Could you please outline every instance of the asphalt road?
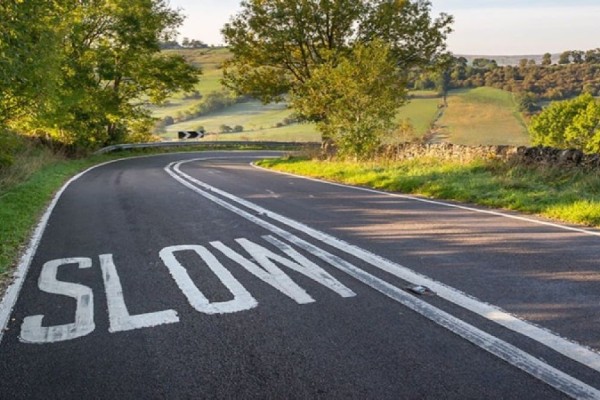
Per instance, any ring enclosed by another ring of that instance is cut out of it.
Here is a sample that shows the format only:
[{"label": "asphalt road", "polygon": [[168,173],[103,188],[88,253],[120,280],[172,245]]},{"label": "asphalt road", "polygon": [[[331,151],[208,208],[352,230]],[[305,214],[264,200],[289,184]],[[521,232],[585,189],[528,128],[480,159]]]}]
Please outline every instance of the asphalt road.
[{"label": "asphalt road", "polygon": [[252,160],[277,153],[217,152],[174,154],[123,160],[94,168],[71,182],[59,197],[21,265],[22,280],[17,280],[0,306],[0,322],[8,320],[0,345],[0,399],[256,398],[431,399],[523,399],[600,398],[600,246],[600,232],[553,224],[548,221],[330,184],[261,170],[250,165]]}]

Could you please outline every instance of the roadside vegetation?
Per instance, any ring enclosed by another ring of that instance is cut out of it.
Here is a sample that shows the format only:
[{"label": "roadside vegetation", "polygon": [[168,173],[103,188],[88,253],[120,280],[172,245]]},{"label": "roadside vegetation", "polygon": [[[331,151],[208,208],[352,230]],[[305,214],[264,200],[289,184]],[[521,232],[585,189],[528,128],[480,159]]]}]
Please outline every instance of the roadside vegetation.
[{"label": "roadside vegetation", "polygon": [[600,227],[600,171],[587,171],[554,167],[536,167],[482,160],[465,163],[442,161],[435,159],[417,159],[401,162],[383,162],[326,161],[304,158],[264,159],[258,165],[279,171],[302,175],[348,184],[369,187],[385,191],[406,193],[440,199],[452,200],[529,213],[567,222]]}]

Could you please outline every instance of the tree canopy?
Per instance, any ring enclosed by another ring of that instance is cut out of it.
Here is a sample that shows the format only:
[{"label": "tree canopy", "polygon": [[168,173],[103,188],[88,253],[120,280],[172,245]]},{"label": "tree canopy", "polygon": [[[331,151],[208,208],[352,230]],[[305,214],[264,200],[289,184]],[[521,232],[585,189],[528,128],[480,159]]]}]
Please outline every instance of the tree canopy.
[{"label": "tree canopy", "polygon": [[[240,94],[248,94],[268,102],[282,100],[286,93],[294,93],[294,104],[302,110],[305,117],[320,123],[324,136],[341,137],[331,131],[332,126],[326,127],[333,119],[327,116],[335,110],[329,106],[317,111],[312,107],[303,107],[311,100],[299,98],[303,96],[322,99],[335,93],[340,96],[352,96],[341,102],[347,104],[359,100],[361,96],[377,101],[372,95],[378,91],[362,83],[359,90],[338,91],[335,86],[352,76],[358,80],[363,79],[350,69],[350,62],[365,53],[383,47],[387,48],[385,58],[395,71],[393,75],[403,82],[410,69],[431,64],[445,51],[445,41],[453,18],[443,13],[435,19],[430,16],[431,2],[422,0],[246,0],[241,3],[241,10],[223,29],[224,38],[234,57],[224,66],[224,83]],[[315,75],[324,78],[320,85],[315,80]],[[370,129],[367,123],[362,132]],[[375,79],[370,85],[378,85]],[[383,97],[390,96],[380,91]],[[368,49],[375,42],[374,48]],[[327,79],[329,73],[333,78]]]},{"label": "tree canopy", "polygon": [[55,79],[47,79],[50,75],[58,73],[58,66],[57,47],[62,32],[56,28],[59,23],[60,6],[54,2],[41,0],[30,0],[22,2],[6,1],[0,2],[0,74],[0,126],[26,113],[26,107],[36,103],[42,103],[54,89]]},{"label": "tree canopy", "polygon": [[584,94],[574,99],[552,103],[538,115],[532,118],[529,129],[533,144],[551,146],[559,148],[574,148],[589,153],[600,153],[600,101],[589,94]]},{"label": "tree canopy", "polygon": [[25,131],[34,132],[59,141],[81,147],[94,147],[119,141],[134,140],[134,135],[148,136],[153,123],[144,104],[161,102],[171,93],[177,90],[190,90],[197,81],[199,72],[179,56],[160,54],[160,43],[171,39],[182,20],[180,13],[169,8],[167,0],[90,0],[75,2],[64,0],[30,0],[21,2],[0,2],[0,14],[11,23],[0,27],[0,51],[13,56],[2,61],[9,66],[0,77],[0,120]]}]

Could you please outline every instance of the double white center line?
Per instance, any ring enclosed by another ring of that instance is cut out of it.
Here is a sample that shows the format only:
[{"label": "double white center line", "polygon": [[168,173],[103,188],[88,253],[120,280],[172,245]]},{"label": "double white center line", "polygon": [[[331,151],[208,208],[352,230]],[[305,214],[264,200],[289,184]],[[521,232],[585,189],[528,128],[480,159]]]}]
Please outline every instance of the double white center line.
[{"label": "double white center line", "polygon": [[600,371],[600,355],[588,348],[565,339],[549,331],[513,316],[498,307],[480,301],[458,290],[443,284],[375,254],[252,203],[200,181],[181,171],[181,165],[192,162],[211,160],[215,157],[188,160],[172,163],[165,167],[165,171],[180,183],[202,196],[295,245],[325,260],[333,266],[372,288],[514,366],[541,380],[560,391],[574,398],[583,399],[600,399],[600,391],[534,357],[530,354],[498,338],[487,333],[355,266],[349,262],[310,243],[268,221],[272,220],[311,237],[340,251],[413,284],[426,286],[432,289],[440,297],[534,340],[596,371]]}]

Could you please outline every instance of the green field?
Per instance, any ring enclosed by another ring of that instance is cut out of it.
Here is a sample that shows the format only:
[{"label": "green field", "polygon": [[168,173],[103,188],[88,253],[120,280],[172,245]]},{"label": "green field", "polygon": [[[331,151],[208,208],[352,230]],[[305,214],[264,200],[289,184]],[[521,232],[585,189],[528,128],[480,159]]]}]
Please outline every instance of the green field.
[{"label": "green field", "polygon": [[440,130],[437,139],[457,144],[472,145],[529,145],[529,138],[525,122],[518,111],[512,94],[502,90],[486,87],[472,89],[464,89],[451,91],[448,97],[448,105],[442,117],[437,124]]},{"label": "green field", "polygon": [[429,132],[438,110],[438,106],[441,102],[441,100],[434,92],[422,91],[410,93],[411,97],[408,103],[401,107],[398,115],[398,119],[409,119],[414,128],[416,136],[421,137]]},{"label": "green field", "polygon": [[[178,54],[182,55],[192,64],[198,66],[202,69],[202,74],[200,77],[200,82],[195,86],[195,90],[199,91],[201,95],[205,96],[209,93],[223,89],[220,80],[222,76],[221,66],[224,61],[231,57],[231,53],[225,48],[178,50],[165,50],[166,54]],[[191,108],[200,102],[200,99],[185,99],[185,93],[181,92],[172,96],[165,105],[149,107],[154,117],[161,118],[168,116],[174,117],[179,113]]]},{"label": "green field", "polygon": [[[276,126],[293,113],[284,103],[264,105],[259,101],[249,101],[236,104],[225,109],[194,119],[181,122],[167,127],[167,132],[159,135],[166,139],[172,139],[176,137],[176,132],[182,130],[196,130],[202,127],[209,133],[215,134],[207,136],[207,140],[235,140],[304,141],[320,141],[320,135],[313,124],[297,124],[279,127]],[[189,62],[202,68],[203,73],[196,88],[202,95],[223,89],[220,80],[222,76],[221,66],[231,55],[227,49],[220,48],[216,49],[184,50],[169,50],[169,52],[183,55]],[[179,93],[169,99],[168,103],[162,106],[154,106],[150,108],[154,117],[161,118],[168,116],[175,117],[179,113],[189,109],[201,101],[197,99],[184,99],[184,93]],[[221,125],[235,126],[240,125],[244,127],[244,131],[240,133],[219,134]]]},{"label": "green field", "polygon": [[321,142],[321,135],[313,124],[295,124],[279,128],[273,128],[252,132],[232,133],[224,134],[208,135],[205,140],[230,141],[266,141],[289,142]]}]

